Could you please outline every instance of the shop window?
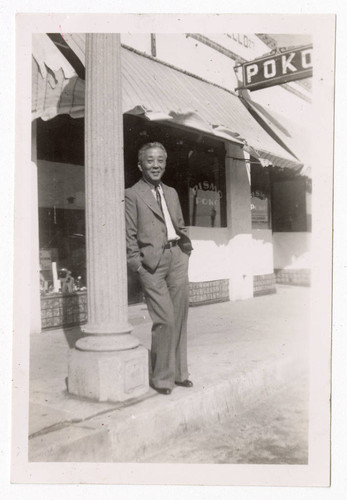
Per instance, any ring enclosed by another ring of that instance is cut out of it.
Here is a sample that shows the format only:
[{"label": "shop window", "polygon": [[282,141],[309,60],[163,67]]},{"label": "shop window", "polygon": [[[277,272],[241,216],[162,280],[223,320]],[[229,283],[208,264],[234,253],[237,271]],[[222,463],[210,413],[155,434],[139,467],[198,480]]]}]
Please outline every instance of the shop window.
[{"label": "shop window", "polygon": [[252,229],[271,229],[271,215],[270,174],[268,170],[260,165],[255,159],[251,159],[251,209]]},{"label": "shop window", "polygon": [[131,186],[139,179],[141,175],[137,167],[137,152],[144,143],[157,141],[162,143],[166,149],[168,154],[166,169],[162,182],[175,188],[178,193],[186,226],[215,227],[226,227],[226,191],[225,168],[225,152],[224,143],[206,135],[186,129],[147,122],[143,119],[125,114],[124,119],[124,133],[125,187]]},{"label": "shop window", "polygon": [[53,280],[52,265],[55,261],[57,268],[57,272],[64,268],[69,271],[80,288],[86,284],[86,261],[85,238],[85,215],[84,210],[73,210],[41,207],[39,210],[39,229],[41,278],[45,283],[46,290],[54,286]]},{"label": "shop window", "polygon": [[275,181],[274,180],[272,190],[272,208],[273,230],[277,232],[301,232],[309,230],[306,209],[306,180],[303,178],[297,178],[295,179]]},{"label": "shop window", "polygon": [[[67,115],[60,115],[46,122],[40,119],[36,120],[37,128],[37,147],[39,222],[40,268],[41,292],[46,293],[59,289],[60,279],[71,275],[70,284],[74,285],[67,291],[84,289],[86,281],[85,217],[84,202],[84,119],[73,119]],[[54,286],[54,277],[58,278],[58,282]]]},{"label": "shop window", "polygon": [[209,227],[226,227],[226,191],[225,178],[224,155],[212,148],[200,151],[195,149],[188,152],[188,160],[189,192],[188,194],[189,204],[189,220],[188,225],[192,226]]}]

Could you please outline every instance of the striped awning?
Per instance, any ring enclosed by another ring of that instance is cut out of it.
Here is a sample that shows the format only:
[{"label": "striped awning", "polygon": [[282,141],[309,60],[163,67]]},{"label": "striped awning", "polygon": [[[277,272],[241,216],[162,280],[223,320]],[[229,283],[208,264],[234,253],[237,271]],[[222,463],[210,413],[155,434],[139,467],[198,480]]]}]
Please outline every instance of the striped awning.
[{"label": "striped awning", "polygon": [[[122,93],[123,113],[142,115],[148,119],[176,123],[183,126],[200,130],[242,145],[249,145],[257,157],[266,159],[274,165],[298,169],[302,167],[302,163],[277,143],[250,114],[240,100],[234,93],[193,76],[166,64],[127,48],[123,47],[121,54],[122,76]],[[74,117],[84,116],[84,82],[64,64],[65,57],[61,55],[61,66],[57,57],[51,60],[51,51],[55,50],[59,52],[46,35],[39,35],[42,39],[47,38],[53,47],[46,47],[45,57],[38,61],[35,43],[33,49],[33,118],[49,119],[58,114],[68,114]],[[64,39],[85,65],[85,35],[81,34],[64,35]],[[42,60],[47,70],[45,75],[42,69]]]},{"label": "striped awning", "polygon": [[53,118],[59,114],[68,114],[74,118],[84,117],[84,104],[85,82],[79,78],[76,72],[70,64],[46,34],[34,34],[32,40],[32,109],[32,120],[40,117],[44,120],[48,120]]}]

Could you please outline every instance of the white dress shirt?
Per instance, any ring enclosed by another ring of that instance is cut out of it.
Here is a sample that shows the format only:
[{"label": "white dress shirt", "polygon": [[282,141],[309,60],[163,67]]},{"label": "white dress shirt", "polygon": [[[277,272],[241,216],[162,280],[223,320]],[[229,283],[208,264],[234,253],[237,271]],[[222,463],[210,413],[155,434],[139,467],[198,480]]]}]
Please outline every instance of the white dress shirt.
[{"label": "white dress shirt", "polygon": [[[172,241],[180,239],[176,232],[171,219],[167,206],[164,194],[162,188],[161,184],[159,184],[158,189],[161,199],[162,208],[166,226],[167,230],[167,235],[168,241]],[[154,185],[153,188],[151,186],[151,190],[157,202],[156,191]]]}]

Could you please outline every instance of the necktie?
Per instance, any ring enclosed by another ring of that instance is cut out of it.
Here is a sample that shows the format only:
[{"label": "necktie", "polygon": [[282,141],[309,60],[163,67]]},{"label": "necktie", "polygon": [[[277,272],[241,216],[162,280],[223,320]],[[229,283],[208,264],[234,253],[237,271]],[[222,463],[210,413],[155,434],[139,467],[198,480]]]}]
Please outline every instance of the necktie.
[{"label": "necktie", "polygon": [[156,197],[157,201],[163,217],[165,224],[167,238],[170,242],[171,241],[179,239],[179,238],[173,225],[170,214],[169,214],[165,198],[164,193],[160,192],[159,185],[155,187]]},{"label": "necktie", "polygon": [[164,216],[163,211],[162,202],[161,198],[161,194],[159,189],[159,185],[157,185],[156,187],[155,185],[156,197],[157,201],[160,208],[161,210],[161,212]]}]

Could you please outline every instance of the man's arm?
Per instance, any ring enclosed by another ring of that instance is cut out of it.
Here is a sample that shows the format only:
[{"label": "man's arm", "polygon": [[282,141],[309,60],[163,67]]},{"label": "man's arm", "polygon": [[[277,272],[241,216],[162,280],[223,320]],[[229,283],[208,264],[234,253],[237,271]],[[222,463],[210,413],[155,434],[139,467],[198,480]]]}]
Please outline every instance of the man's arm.
[{"label": "man's arm", "polygon": [[181,206],[178,195],[175,189],[173,189],[174,197],[176,198],[175,202],[176,210],[176,214],[177,220],[176,218],[177,225],[176,230],[180,236],[179,245],[183,251],[189,255],[193,249],[190,238],[188,236],[188,232],[184,222]]},{"label": "man's arm", "polygon": [[125,208],[126,230],[126,238],[127,260],[129,266],[133,271],[137,271],[141,266],[140,250],[138,245],[137,236],[138,227],[137,226],[137,206],[135,193],[130,190],[125,190]]}]

